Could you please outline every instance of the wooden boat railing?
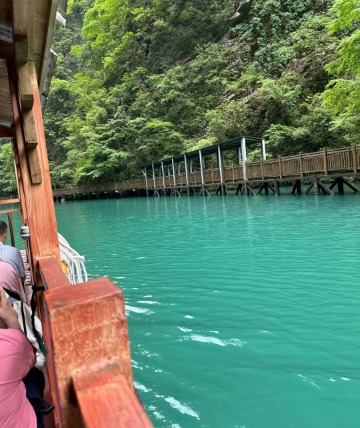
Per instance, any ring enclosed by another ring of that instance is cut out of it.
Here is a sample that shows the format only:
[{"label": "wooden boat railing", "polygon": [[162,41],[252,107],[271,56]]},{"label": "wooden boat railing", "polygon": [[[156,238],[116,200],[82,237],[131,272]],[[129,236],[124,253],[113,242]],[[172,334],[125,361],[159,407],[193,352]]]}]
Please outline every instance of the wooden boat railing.
[{"label": "wooden boat railing", "polygon": [[46,291],[40,294],[40,313],[43,326],[45,342],[49,351],[47,358],[49,380],[52,398],[56,408],[56,426],[65,427],[109,428],[114,427],[151,427],[152,425],[141,404],[134,390],[131,367],[130,349],[123,292],[107,278],[99,278],[81,284],[71,285],[64,274],[57,260],[50,257],[39,260],[40,272]]},{"label": "wooden boat railing", "polygon": [[[12,218],[12,214],[16,213],[20,213],[21,211],[20,207],[18,208],[10,209],[0,210],[0,214],[6,214],[7,216],[8,222],[8,226],[10,233],[11,241],[11,245],[14,246],[16,245]],[[19,199],[3,199],[5,200],[0,200],[0,205],[18,204],[19,203]]]},{"label": "wooden boat railing", "polygon": [[[130,349],[123,292],[107,278],[101,278],[73,286],[65,276],[58,261],[53,257],[39,260],[42,283],[46,290],[39,295],[39,311],[42,321],[45,342],[48,349],[47,361],[48,377],[52,401],[55,406],[55,426],[60,427],[70,427],[105,428],[125,426],[138,427],[151,427],[152,425],[134,390],[131,367]],[[0,214],[7,215],[12,247],[15,246],[15,240],[12,215],[20,212],[20,208],[0,210]],[[19,199],[0,200],[0,206],[19,203]]]}]

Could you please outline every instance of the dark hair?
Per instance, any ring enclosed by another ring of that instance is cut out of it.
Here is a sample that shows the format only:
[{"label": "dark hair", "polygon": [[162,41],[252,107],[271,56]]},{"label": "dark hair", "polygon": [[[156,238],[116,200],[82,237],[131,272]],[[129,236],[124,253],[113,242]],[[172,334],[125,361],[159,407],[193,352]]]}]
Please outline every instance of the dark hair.
[{"label": "dark hair", "polygon": [[5,222],[1,221],[0,222],[0,236],[4,235],[7,231],[7,224]]}]

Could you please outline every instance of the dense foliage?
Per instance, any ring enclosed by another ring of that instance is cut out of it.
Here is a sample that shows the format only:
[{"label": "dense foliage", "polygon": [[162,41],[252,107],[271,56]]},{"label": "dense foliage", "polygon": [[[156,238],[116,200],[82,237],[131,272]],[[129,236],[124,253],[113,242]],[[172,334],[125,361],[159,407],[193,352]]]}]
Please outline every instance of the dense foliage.
[{"label": "dense foliage", "polygon": [[359,134],[360,90],[360,28],[360,0],[242,0],[236,5],[230,0],[73,0],[69,2],[66,28],[58,26],[54,47],[59,56],[45,115],[45,124],[54,186],[69,186],[85,182],[123,180],[137,175],[142,164],[243,135],[266,136],[270,157],[318,150],[323,147],[337,147],[356,142]]}]

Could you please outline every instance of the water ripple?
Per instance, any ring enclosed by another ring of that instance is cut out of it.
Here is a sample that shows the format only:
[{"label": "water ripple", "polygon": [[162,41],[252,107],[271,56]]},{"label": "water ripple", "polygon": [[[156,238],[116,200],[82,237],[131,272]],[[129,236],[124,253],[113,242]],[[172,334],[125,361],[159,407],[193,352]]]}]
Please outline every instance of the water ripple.
[{"label": "water ripple", "polygon": [[360,275],[358,227],[360,223],[359,195],[328,198],[311,196],[268,196],[264,197],[190,198],[144,198],[57,204],[58,229],[78,252],[85,255],[90,279],[106,274],[124,289],[136,388],[155,426],[159,428],[177,427],[320,428],[357,428],[360,417],[359,397],[360,393],[359,361],[360,304],[359,281]]}]

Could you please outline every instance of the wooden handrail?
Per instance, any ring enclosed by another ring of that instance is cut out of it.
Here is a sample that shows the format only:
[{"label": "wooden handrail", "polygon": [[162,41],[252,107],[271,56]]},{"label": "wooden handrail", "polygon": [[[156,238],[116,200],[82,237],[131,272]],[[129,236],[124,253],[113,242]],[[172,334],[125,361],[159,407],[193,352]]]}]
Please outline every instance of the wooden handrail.
[{"label": "wooden handrail", "polygon": [[83,422],[86,428],[111,428],[126,427],[137,428],[152,427],[151,423],[133,389],[130,388],[125,378],[121,373],[121,368],[115,363],[110,361],[103,367],[91,367],[81,372],[74,374],[73,379],[73,383]]},{"label": "wooden handrail", "polygon": [[[122,428],[129,427],[152,427],[151,423],[136,396],[133,384],[131,365],[129,339],[125,311],[123,292],[107,278],[100,278],[70,287],[60,265],[55,258],[47,258],[39,261],[41,276],[46,290],[39,299],[45,340],[49,352],[47,358],[51,396],[56,408],[56,417],[59,428],[86,427]],[[95,420],[102,424],[96,425]],[[104,402],[108,403],[105,407]]]},{"label": "wooden handrail", "polygon": [[11,244],[14,248],[16,245],[15,236],[14,234],[12,218],[12,214],[14,213],[21,212],[21,209],[19,208],[15,209],[2,210],[1,209],[0,214],[6,214],[8,219],[8,226],[10,233],[11,240]]},{"label": "wooden handrail", "polygon": [[0,199],[0,205],[4,205],[9,204],[19,203],[21,201],[18,198],[16,199]]}]

